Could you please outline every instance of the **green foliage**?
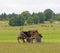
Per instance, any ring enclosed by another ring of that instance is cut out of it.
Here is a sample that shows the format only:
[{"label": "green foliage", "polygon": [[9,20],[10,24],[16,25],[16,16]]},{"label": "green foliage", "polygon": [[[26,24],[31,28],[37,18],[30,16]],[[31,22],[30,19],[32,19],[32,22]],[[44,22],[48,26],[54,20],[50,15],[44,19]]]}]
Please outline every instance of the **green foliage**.
[{"label": "green foliage", "polygon": [[54,20],[59,21],[60,21],[60,14],[56,14],[55,18],[54,19]]},{"label": "green foliage", "polygon": [[39,19],[37,15],[37,13],[33,13],[32,15],[33,19],[33,22],[34,24],[38,24],[39,23]]},{"label": "green foliage", "polygon": [[0,16],[0,20],[4,21],[8,18],[7,17],[6,13],[2,13]]},{"label": "green foliage", "polygon": [[40,11],[37,15],[39,20],[39,23],[44,23],[45,19],[45,15],[42,13]]},{"label": "green foliage", "polygon": [[26,21],[30,16],[31,18],[31,13],[30,15],[29,11],[25,11],[21,13],[21,14]]},{"label": "green foliage", "polygon": [[48,20],[51,22],[49,23],[53,23],[53,19]]},{"label": "green foliage", "polygon": [[[20,26],[24,25],[25,22],[24,17],[22,15],[19,15],[19,17],[18,17],[18,23],[17,23]],[[18,23],[19,23],[19,24]]]},{"label": "green foliage", "polygon": [[54,12],[50,9],[46,9],[44,12],[46,19],[45,20],[47,21],[51,19],[52,19],[52,18],[54,14]]},{"label": "green foliage", "polygon": [[32,14],[28,11],[24,11],[20,14],[14,14],[16,13],[8,14],[4,13],[0,14],[0,19],[1,21],[5,21],[8,20],[9,21],[9,25],[14,26],[19,26],[28,24],[29,25],[33,24],[44,23],[44,21],[50,21],[52,24],[53,20],[56,21],[54,20],[59,21],[60,21],[60,14],[55,14],[51,9],[47,9],[43,12],[33,13]]},{"label": "green foliage", "polygon": [[18,17],[16,16],[10,19],[9,21],[9,25],[14,26],[20,26],[24,25],[24,19],[20,14]]},{"label": "green foliage", "polygon": [[33,20],[32,17],[29,17],[27,20],[27,24],[32,25],[33,24]]}]

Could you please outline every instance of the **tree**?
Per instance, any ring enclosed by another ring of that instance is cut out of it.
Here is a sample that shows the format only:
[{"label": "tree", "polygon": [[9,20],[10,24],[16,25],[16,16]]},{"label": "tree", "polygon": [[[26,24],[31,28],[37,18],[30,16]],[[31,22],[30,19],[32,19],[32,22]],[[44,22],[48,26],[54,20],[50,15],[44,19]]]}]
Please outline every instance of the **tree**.
[{"label": "tree", "polygon": [[27,20],[27,24],[32,25],[33,23],[33,18],[31,17],[30,16]]},{"label": "tree", "polygon": [[30,11],[25,11],[21,13],[21,14],[24,19],[27,25],[28,24],[32,24],[32,18],[30,13],[28,12]]},{"label": "tree", "polygon": [[29,11],[25,11],[20,14],[25,18],[23,19],[27,20],[30,16],[31,18],[31,13],[30,15]]},{"label": "tree", "polygon": [[17,23],[18,19],[18,15],[14,13],[8,15],[9,21],[9,25],[12,26],[17,26],[18,24]]},{"label": "tree", "polygon": [[54,12],[50,9],[46,9],[44,12],[46,19],[45,20],[47,21],[53,18],[54,14]]},{"label": "tree", "polygon": [[24,25],[24,20],[22,16],[20,15],[18,16],[16,16],[10,19],[9,21],[9,25],[14,26],[20,26]]},{"label": "tree", "polygon": [[2,20],[6,20],[7,16],[6,13],[2,13],[0,16],[1,21]]},{"label": "tree", "polygon": [[60,21],[60,14],[56,14],[54,20],[59,21]]},{"label": "tree", "polygon": [[16,21],[17,19],[13,17],[13,19],[12,17],[9,21],[9,25],[12,26],[16,26]]},{"label": "tree", "polygon": [[45,19],[45,15],[41,12],[40,11],[37,15],[39,20],[39,23],[44,23]]},{"label": "tree", "polygon": [[23,26],[25,24],[25,20],[23,16],[21,15],[20,14],[18,20],[19,26]]},{"label": "tree", "polygon": [[32,15],[33,19],[33,22],[34,24],[38,24],[39,23],[39,19],[37,15],[37,13],[33,13]]}]

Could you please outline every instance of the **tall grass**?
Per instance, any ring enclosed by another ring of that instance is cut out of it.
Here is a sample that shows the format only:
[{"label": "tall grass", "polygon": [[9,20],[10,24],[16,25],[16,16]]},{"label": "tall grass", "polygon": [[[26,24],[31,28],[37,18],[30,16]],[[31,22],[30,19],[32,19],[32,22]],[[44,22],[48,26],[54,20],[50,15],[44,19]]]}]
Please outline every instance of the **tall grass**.
[{"label": "tall grass", "polygon": [[40,43],[42,44],[38,43],[32,44],[28,43],[22,44],[24,43],[19,44],[15,43],[6,43],[8,42],[2,43],[0,41],[0,52],[3,53],[60,53],[60,43]]},{"label": "tall grass", "polygon": [[31,25],[27,26],[29,25],[25,26],[16,26],[12,27],[14,26],[9,26],[7,20],[6,22],[2,21],[0,23],[0,42],[4,41],[8,42],[11,41],[9,42],[13,41],[11,42],[17,42],[16,38],[17,38],[18,33],[20,32],[20,28],[23,27],[22,31],[23,29],[24,31],[31,30],[38,30],[38,32],[42,34],[43,38],[42,39],[43,42],[60,42],[60,23],[54,24],[56,23],[47,23],[41,24]]},{"label": "tall grass", "polygon": [[21,29],[25,31],[30,30],[36,30],[37,29],[39,33],[41,33],[43,37],[42,39],[42,43],[34,43],[36,42],[32,43],[29,43],[25,42],[27,43],[22,43],[22,41],[19,45],[17,42],[17,36],[20,31],[20,29],[22,26],[14,26],[16,27],[10,26],[9,27],[8,22],[0,22],[0,53],[60,53],[60,23],[58,24],[51,23],[53,24],[49,23],[41,24],[34,25],[24,26],[23,25],[23,29]]}]

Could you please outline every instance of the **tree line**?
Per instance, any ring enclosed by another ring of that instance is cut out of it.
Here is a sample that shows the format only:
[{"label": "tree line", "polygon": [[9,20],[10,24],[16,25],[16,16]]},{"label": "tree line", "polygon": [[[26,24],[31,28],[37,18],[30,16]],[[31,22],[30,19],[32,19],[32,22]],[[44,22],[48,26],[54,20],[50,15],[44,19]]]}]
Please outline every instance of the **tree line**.
[{"label": "tree line", "polygon": [[9,21],[9,25],[13,26],[17,26],[28,25],[36,24],[40,23],[44,23],[46,21],[50,21],[52,23],[54,21],[60,21],[60,14],[55,14],[51,9],[47,9],[43,12],[34,13],[33,11],[32,15],[29,11],[25,11],[20,14],[14,14],[16,13],[8,14],[4,13],[0,14],[0,21],[4,21],[8,20]]}]

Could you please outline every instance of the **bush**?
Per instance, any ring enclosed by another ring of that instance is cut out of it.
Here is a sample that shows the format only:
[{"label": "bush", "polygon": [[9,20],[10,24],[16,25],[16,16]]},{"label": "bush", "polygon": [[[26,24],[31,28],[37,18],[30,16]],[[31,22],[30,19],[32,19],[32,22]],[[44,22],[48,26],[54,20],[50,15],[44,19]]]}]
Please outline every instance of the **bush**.
[{"label": "bush", "polygon": [[12,26],[20,26],[24,25],[24,21],[25,22],[22,16],[20,14],[18,17],[14,17],[9,20],[9,25]]}]

